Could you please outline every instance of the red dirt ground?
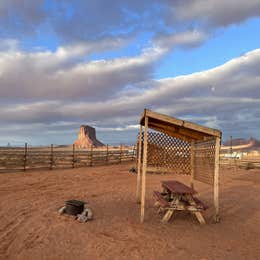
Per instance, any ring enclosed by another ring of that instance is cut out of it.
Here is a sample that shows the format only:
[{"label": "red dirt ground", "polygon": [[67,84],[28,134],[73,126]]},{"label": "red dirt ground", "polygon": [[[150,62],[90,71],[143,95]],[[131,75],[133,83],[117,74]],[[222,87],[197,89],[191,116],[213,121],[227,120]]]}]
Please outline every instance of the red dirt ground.
[{"label": "red dirt ground", "polygon": [[[187,177],[172,175],[147,175],[147,197],[145,223],[140,225],[139,218],[139,205],[135,203],[135,193],[136,175],[129,173],[130,164],[64,170],[42,171],[23,173],[8,173],[0,175],[0,259],[164,259],[260,259],[260,171],[252,170],[248,171],[240,170],[236,172],[222,170],[221,175],[220,201],[221,211],[221,223],[217,224],[212,223],[213,208],[211,187],[200,183],[195,183],[195,187],[199,192],[199,198],[211,207],[204,214],[207,224],[203,226],[199,225],[194,216],[184,213],[177,213],[168,224],[162,224],[154,206],[152,191],[160,189],[160,180],[177,179],[187,183]],[[56,211],[69,199],[78,199],[87,201],[94,212],[94,220],[86,223],[79,223],[71,217],[64,215],[60,216]]]}]

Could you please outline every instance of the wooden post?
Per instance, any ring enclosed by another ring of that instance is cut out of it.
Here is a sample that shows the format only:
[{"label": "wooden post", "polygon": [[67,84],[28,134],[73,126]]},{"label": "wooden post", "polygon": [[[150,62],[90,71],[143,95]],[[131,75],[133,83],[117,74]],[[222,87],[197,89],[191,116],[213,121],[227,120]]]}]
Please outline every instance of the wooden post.
[{"label": "wooden post", "polygon": [[191,188],[194,188],[194,174],[195,158],[195,142],[193,141],[191,141],[191,151],[190,149],[191,157],[191,163],[190,165],[191,169],[191,173],[190,184]]},{"label": "wooden post", "polygon": [[51,144],[51,154],[50,158],[51,156],[50,161],[50,169],[53,169],[53,144]]},{"label": "wooden post", "polygon": [[147,159],[147,146],[148,128],[148,118],[149,117],[145,116],[145,121],[144,136],[144,140],[143,157],[143,162],[142,175],[142,179],[141,200],[141,222],[145,221],[144,220],[145,203],[145,199],[146,181],[146,177]]},{"label": "wooden post", "polygon": [[106,150],[106,161],[108,165],[109,157],[109,148],[107,143]]},{"label": "wooden post", "polygon": [[136,149],[136,145],[135,144],[133,148],[132,161],[136,160],[135,159]]},{"label": "wooden post", "polygon": [[75,168],[75,144],[73,144],[73,155],[72,168]]},{"label": "wooden post", "polygon": [[122,144],[120,144],[120,164],[122,161]]},{"label": "wooden post", "polygon": [[215,159],[214,176],[214,202],[215,212],[214,219],[215,223],[219,222],[220,221],[219,210],[219,161],[220,145],[221,139],[218,137],[216,137],[215,150]]},{"label": "wooden post", "polygon": [[27,148],[27,143],[25,143],[24,152],[24,171],[26,171],[27,157],[27,152],[28,146]]},{"label": "wooden post", "polygon": [[137,178],[136,195],[136,202],[139,203],[140,203],[140,188],[141,184],[140,186],[141,180],[141,160],[142,144],[142,126],[140,123],[139,132],[139,139],[138,144],[139,142],[138,149],[138,153],[137,170]]},{"label": "wooden post", "polygon": [[93,145],[91,145],[91,149],[90,160],[90,166],[93,166]]}]

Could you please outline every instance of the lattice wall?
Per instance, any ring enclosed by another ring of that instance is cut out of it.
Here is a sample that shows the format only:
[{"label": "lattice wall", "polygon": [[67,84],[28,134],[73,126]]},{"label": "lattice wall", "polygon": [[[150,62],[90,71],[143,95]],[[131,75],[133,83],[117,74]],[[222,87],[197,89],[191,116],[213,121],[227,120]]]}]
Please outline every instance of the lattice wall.
[{"label": "lattice wall", "polygon": [[200,142],[195,143],[195,149],[194,168],[194,179],[208,184],[213,184],[214,178],[215,157],[215,139],[211,139],[213,140]]},{"label": "lattice wall", "polygon": [[[176,138],[169,136],[166,134],[158,132],[148,132],[148,144],[147,161],[147,165],[148,169],[154,168],[159,169],[162,173],[165,169],[165,173],[170,171],[174,173],[181,174],[190,174],[191,167],[190,150],[190,144],[186,142]],[[143,141],[143,135],[142,138]]]}]

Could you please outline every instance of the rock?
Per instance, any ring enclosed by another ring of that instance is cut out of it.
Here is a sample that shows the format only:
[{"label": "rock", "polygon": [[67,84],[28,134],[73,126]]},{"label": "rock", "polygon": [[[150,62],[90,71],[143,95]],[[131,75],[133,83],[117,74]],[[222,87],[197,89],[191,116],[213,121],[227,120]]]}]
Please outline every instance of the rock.
[{"label": "rock", "polygon": [[87,125],[81,125],[80,128],[78,135],[78,139],[74,142],[74,145],[78,148],[91,148],[91,146],[96,147],[104,146],[104,144],[98,140],[97,141],[95,128],[91,127]]},{"label": "rock", "polygon": [[88,220],[92,220],[93,218],[93,213],[92,209],[88,208],[85,208],[83,212],[88,218]]},{"label": "rock", "polygon": [[78,214],[77,216],[77,220],[80,222],[84,223],[87,222],[88,218],[88,217],[83,214]]},{"label": "rock", "polygon": [[80,222],[84,223],[88,221],[88,220],[92,220],[93,218],[93,213],[91,209],[89,208],[85,208],[81,214],[78,214],[76,219]]},{"label": "rock", "polygon": [[58,210],[59,215],[60,214],[64,214],[66,209],[66,207],[64,206]]}]

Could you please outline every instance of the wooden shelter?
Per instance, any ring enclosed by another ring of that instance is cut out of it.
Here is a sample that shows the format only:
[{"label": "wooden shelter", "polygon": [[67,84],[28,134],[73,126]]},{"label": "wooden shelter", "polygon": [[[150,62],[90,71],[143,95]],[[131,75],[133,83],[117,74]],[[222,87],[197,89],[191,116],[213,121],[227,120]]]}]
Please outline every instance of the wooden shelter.
[{"label": "wooden shelter", "polygon": [[[190,175],[190,184],[193,189],[194,180],[213,185],[215,214],[214,218],[217,223],[219,219],[219,155],[221,139],[221,131],[203,126],[197,124],[182,120],[145,109],[140,120],[140,128],[138,140],[138,165],[136,198],[139,203],[141,198],[141,222],[144,222],[146,182],[146,172],[170,172],[178,174],[183,174]],[[148,128],[153,131],[148,132]]]}]

